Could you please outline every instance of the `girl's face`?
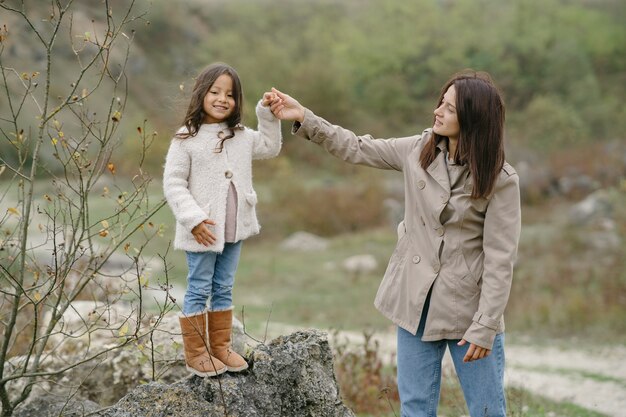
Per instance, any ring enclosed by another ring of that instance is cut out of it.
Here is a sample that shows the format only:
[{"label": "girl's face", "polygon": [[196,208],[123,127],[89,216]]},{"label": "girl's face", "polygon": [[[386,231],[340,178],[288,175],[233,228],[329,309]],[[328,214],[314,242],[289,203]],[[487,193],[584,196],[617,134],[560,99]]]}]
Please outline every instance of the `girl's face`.
[{"label": "girl's face", "polygon": [[204,122],[208,124],[213,123],[219,123],[224,121],[233,113],[236,104],[233,94],[233,79],[227,74],[221,74],[216,80],[209,89],[203,100],[203,109],[206,115]]},{"label": "girl's face", "polygon": [[439,135],[448,137],[451,140],[458,140],[460,132],[459,124],[456,109],[456,93],[454,85],[451,85],[445,93],[442,101],[438,108],[434,109],[435,121],[433,128],[434,133]]}]

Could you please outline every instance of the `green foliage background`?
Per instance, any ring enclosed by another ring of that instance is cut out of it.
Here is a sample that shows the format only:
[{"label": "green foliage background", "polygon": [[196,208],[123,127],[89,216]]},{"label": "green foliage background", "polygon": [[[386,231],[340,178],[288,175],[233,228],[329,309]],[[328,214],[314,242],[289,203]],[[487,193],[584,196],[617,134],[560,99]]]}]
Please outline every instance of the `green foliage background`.
[{"label": "green foliage background", "polygon": [[333,0],[304,1],[292,0],[243,0],[234,2],[192,3],[184,5],[180,2],[155,2],[149,16],[150,26],[138,33],[138,42],[146,52],[159,45],[151,54],[160,62],[161,82],[179,82],[182,75],[193,74],[210,61],[225,61],[237,68],[243,79],[250,114],[254,103],[263,91],[274,85],[290,93],[321,115],[336,123],[381,136],[406,135],[430,126],[433,106],[442,84],[454,73],[464,68],[490,71],[505,95],[509,114],[509,136],[515,141],[528,146],[551,149],[565,144],[618,136],[626,126],[624,110],[626,63],[626,5],[620,1],[519,0],[515,1],[473,0],[442,1],[422,0],[413,1]]},{"label": "green foliage background", "polygon": [[[122,154],[140,145],[131,137],[145,118],[161,135],[152,155],[152,166],[160,168],[171,135],[180,123],[195,74],[212,61],[224,61],[237,68],[242,79],[246,98],[245,124],[255,126],[254,104],[271,85],[284,90],[328,120],[358,131],[384,137],[408,135],[431,126],[433,106],[442,84],[456,71],[466,68],[490,71],[505,96],[508,109],[507,130],[511,144],[549,153],[566,145],[620,137],[626,126],[626,112],[623,102],[626,90],[626,3],[619,0],[578,1],[566,0],[411,0],[323,0],[139,1],[137,6],[147,14],[135,24],[135,40],[128,67],[130,101],[127,106]],[[36,41],[26,27],[12,27],[13,16],[0,17],[11,33],[10,54],[18,61],[17,72],[42,71],[43,65],[36,53]],[[284,154],[294,160],[342,171],[317,153],[287,141]],[[64,90],[63,73],[69,73],[74,56],[68,46],[69,37],[60,38],[55,47],[59,51],[54,66],[60,92]],[[76,2],[75,26],[102,18],[100,2],[93,0]],[[46,17],[46,1],[25,1],[29,13],[41,14],[42,24]],[[1,142],[0,151],[9,152],[9,144]]]}]

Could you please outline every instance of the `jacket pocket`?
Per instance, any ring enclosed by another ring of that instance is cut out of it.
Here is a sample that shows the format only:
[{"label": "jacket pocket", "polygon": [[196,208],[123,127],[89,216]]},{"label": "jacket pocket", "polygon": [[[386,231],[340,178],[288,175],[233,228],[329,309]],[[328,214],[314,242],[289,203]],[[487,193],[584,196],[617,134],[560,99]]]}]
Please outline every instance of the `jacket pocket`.
[{"label": "jacket pocket", "polygon": [[462,248],[459,248],[459,254],[461,261],[462,266],[465,272],[466,278],[465,276],[464,280],[470,279],[475,285],[480,285],[484,267],[484,257],[482,254],[477,256],[474,260],[472,264],[468,263],[468,258]]},{"label": "jacket pocket", "polygon": [[393,277],[397,271],[400,266],[404,263],[407,253],[407,242],[408,238],[404,224],[404,222],[401,222],[398,227],[398,241],[395,249],[390,259],[385,276],[386,277]]},{"label": "jacket pocket", "polygon": [[258,200],[257,195],[253,190],[252,192],[248,192],[244,193],[246,202],[251,206],[253,206],[253,207],[257,204]]},{"label": "jacket pocket", "polygon": [[207,215],[209,220],[215,220],[212,218],[213,214],[213,210],[212,205],[210,202],[202,207],[202,209],[206,215]]}]

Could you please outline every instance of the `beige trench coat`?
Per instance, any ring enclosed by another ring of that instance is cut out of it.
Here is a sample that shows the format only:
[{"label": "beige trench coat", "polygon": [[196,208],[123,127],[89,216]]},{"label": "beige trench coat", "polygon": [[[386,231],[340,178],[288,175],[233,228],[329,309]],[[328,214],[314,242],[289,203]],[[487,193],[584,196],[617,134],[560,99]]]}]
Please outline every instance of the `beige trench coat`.
[{"label": "beige trench coat", "polygon": [[[375,299],[375,305],[382,314],[399,326],[414,334],[417,330],[427,294],[431,291],[431,300],[422,340],[464,339],[479,346],[491,349],[496,334],[504,331],[503,315],[509,296],[521,225],[520,194],[518,176],[512,167],[506,162],[500,173],[494,190],[488,199],[471,199],[472,179],[467,169],[462,186],[451,189],[445,158],[445,142],[437,145],[441,150],[432,164],[425,170],[419,165],[419,156],[431,133],[430,128],[413,137],[374,140],[371,136],[356,136],[353,132],[331,124],[306,109],[303,124],[295,123],[292,133],[315,142],[335,156],[347,162],[383,169],[395,170],[404,172],[405,196],[405,218],[398,226],[398,240]],[[445,206],[450,204],[456,214],[442,225],[440,217]]]}]

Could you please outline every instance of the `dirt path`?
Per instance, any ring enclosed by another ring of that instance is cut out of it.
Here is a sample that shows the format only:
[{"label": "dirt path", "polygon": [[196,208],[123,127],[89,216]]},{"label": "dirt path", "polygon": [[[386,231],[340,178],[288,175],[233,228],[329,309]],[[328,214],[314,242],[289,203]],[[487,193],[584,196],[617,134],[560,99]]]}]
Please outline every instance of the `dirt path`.
[{"label": "dirt path", "polygon": [[[570,347],[566,348],[532,346],[512,343],[506,345],[507,363],[504,380],[507,385],[519,387],[558,402],[566,402],[614,417],[626,417],[626,347],[622,346],[613,347],[583,348]],[[373,337],[378,341],[384,358],[391,360],[396,347],[395,334],[378,334]],[[339,337],[357,345],[362,344],[363,335],[356,332],[340,332]],[[269,330],[270,335],[279,334],[295,330],[297,327],[272,324]],[[447,353],[443,365],[454,369],[450,358]]]}]

